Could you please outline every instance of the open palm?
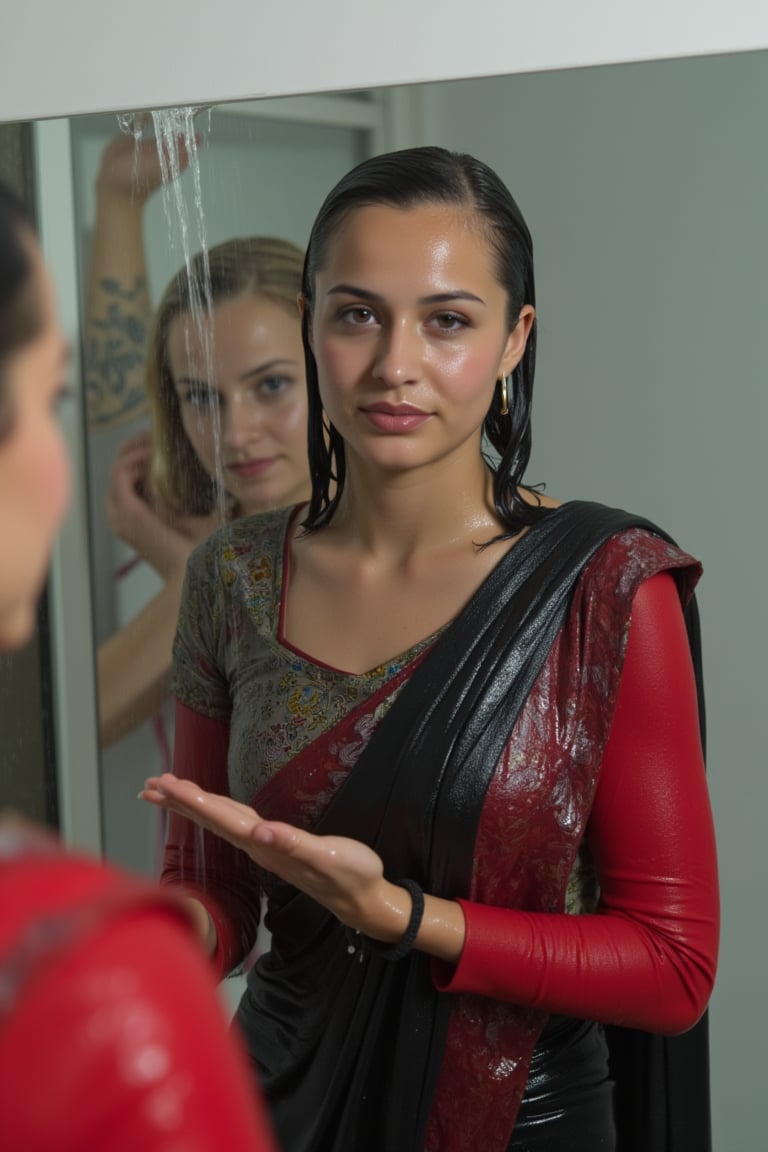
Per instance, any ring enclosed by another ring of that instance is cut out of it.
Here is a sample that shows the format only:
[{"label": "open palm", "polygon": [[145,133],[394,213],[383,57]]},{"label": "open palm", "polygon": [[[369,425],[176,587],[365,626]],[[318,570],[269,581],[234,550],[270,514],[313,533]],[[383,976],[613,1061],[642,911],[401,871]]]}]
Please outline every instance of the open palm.
[{"label": "open palm", "polygon": [[246,853],[260,866],[276,874],[328,908],[344,923],[373,935],[378,934],[370,917],[385,896],[381,889],[390,887],[384,879],[382,861],[374,851],[360,841],[338,836],[318,836],[288,824],[263,820],[253,808],[228,797],[204,791],[192,781],[180,779],[170,773],[147,779],[141,794],[142,799],[193,820],[197,825],[223,838]]}]

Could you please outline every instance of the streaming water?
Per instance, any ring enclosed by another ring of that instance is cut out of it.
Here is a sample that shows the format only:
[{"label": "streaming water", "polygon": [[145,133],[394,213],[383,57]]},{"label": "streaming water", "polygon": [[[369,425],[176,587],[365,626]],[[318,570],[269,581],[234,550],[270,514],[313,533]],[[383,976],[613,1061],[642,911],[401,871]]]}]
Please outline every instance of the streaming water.
[{"label": "streaming water", "polygon": [[[136,143],[134,169],[136,177],[140,143],[151,122],[156,142],[162,178],[161,194],[170,249],[186,272],[192,304],[185,330],[188,359],[190,355],[193,334],[197,336],[198,346],[203,349],[205,378],[212,384],[214,377],[213,310],[207,236],[201,181],[197,118],[207,110],[209,131],[211,110],[197,105],[150,111],[146,113],[124,113],[117,116],[121,130],[133,136]],[[223,478],[220,413],[217,404],[200,405],[197,419],[213,422],[216,472],[215,489],[219,517],[222,522],[226,520],[228,503]],[[181,178],[184,171],[188,172],[193,187],[190,206],[187,181]]]},{"label": "streaming water", "polygon": [[[134,185],[138,177],[139,146],[151,127],[156,142],[162,180],[161,192],[170,249],[176,255],[179,268],[185,270],[192,303],[184,328],[188,361],[192,361],[193,336],[204,357],[200,375],[214,387],[213,303],[201,179],[199,149],[200,137],[196,121],[203,108],[188,106],[141,113],[124,113],[117,116],[120,129],[134,138]],[[215,491],[220,523],[226,522],[228,505],[223,472],[220,409],[212,396],[212,403],[198,406],[197,420],[212,424],[215,450]],[[206,873],[203,830],[196,827],[194,876],[182,875],[181,879],[204,889]],[[208,126],[210,132],[210,108]]]}]

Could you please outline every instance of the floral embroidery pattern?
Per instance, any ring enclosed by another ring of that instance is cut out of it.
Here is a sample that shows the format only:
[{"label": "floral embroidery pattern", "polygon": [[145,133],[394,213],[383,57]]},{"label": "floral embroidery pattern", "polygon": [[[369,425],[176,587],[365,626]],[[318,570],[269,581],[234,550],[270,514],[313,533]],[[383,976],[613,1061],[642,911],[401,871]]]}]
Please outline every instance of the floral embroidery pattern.
[{"label": "floral embroidery pattern", "polygon": [[[179,700],[201,714],[230,720],[229,781],[231,796],[246,803],[278,771],[324,732],[331,729],[414,661],[436,638],[431,635],[388,662],[361,675],[353,675],[318,664],[280,641],[279,631],[280,610],[284,591],[285,545],[291,509],[240,519],[221,529],[195,552],[190,562],[174,648],[173,692]],[[390,698],[379,706],[378,721],[391,702]]]}]

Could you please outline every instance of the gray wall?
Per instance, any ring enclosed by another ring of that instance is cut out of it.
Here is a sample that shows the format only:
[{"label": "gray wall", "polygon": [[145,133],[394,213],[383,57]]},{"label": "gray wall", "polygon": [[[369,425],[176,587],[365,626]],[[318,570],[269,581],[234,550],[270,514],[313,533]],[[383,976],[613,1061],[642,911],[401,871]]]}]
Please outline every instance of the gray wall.
[{"label": "gray wall", "polygon": [[768,1021],[762,989],[766,950],[764,824],[768,801],[764,730],[766,634],[765,456],[768,409],[764,356],[768,311],[768,154],[764,121],[768,100],[768,57],[755,55],[633,65],[434,86],[428,93],[428,136],[431,141],[472,151],[496,167],[516,195],[535,237],[541,353],[534,416],[535,451],[528,477],[556,496],[594,498],[642,512],[659,522],[705,563],[699,597],[704,629],[710,782],[719,842],[723,926],[720,972],[711,1008],[714,1127],[716,1152],[756,1152],[766,1146],[761,1095],[768,1061]]}]

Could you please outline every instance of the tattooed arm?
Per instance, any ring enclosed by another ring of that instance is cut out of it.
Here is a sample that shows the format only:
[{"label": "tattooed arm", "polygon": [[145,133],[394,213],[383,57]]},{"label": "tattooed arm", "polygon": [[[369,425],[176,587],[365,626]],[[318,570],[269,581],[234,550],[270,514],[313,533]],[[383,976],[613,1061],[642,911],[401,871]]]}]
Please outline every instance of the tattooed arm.
[{"label": "tattooed arm", "polygon": [[[96,186],[96,218],[93,236],[84,333],[84,364],[88,419],[91,429],[109,427],[143,414],[146,402],[144,379],[146,350],[151,315],[142,227],[143,208],[148,198],[163,182],[156,140],[152,136],[137,143],[131,136],[120,134],[108,144],[103,154]],[[186,165],[186,153],[182,141],[178,142],[181,168]]]}]

